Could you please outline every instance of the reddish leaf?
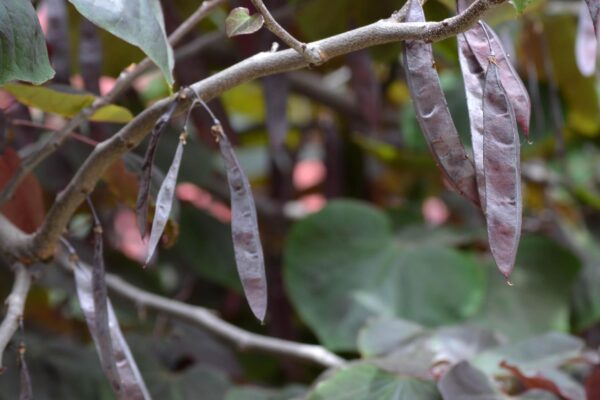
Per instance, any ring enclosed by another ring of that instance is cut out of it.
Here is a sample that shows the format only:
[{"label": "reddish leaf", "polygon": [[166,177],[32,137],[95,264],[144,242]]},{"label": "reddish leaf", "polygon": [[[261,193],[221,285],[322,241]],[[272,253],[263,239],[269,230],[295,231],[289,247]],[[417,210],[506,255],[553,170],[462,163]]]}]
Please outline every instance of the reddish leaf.
[{"label": "reddish leaf", "polygon": [[135,206],[137,196],[139,188],[139,183],[136,175],[127,168],[123,159],[119,159],[110,166],[105,173],[102,179],[107,184],[109,189],[115,197],[117,201],[131,206]]},{"label": "reddish leaf", "polygon": [[589,399],[600,399],[600,367],[596,366],[592,373],[588,376],[585,382],[585,387],[588,400]]},{"label": "reddish leaf", "polygon": [[267,306],[267,286],[264,262],[264,257],[261,244],[257,220],[256,210],[251,188],[248,180],[242,169],[229,141],[219,125],[215,125],[213,129],[217,135],[219,146],[225,165],[230,192],[232,218],[231,227],[237,267],[248,303],[255,316],[262,322],[265,317]]},{"label": "reddish leaf", "polygon": [[488,64],[483,95],[483,116],[484,130],[483,159],[485,175],[486,209],[485,215],[487,224],[488,238],[492,254],[498,267],[507,279],[513,269],[521,231],[522,209],[522,203],[520,169],[520,146],[515,116],[509,97],[501,82],[495,60],[492,55]]},{"label": "reddish leaf", "polygon": [[[45,214],[45,210],[42,189],[36,177],[32,174],[28,174],[17,188],[11,199],[10,199],[0,207],[0,211],[14,224],[26,233],[32,233],[40,226],[43,221]],[[17,153],[13,148],[7,147],[4,152],[0,157],[0,189],[3,189],[7,183],[18,169],[21,161]]]},{"label": "reddish leaf", "polygon": [[[458,135],[446,102],[435,66],[431,44],[419,41],[405,41],[403,53],[403,59],[410,91],[419,124],[432,153],[446,181],[450,184],[452,188],[475,204],[479,204],[479,198],[477,190],[474,166],[468,157]],[[423,10],[418,0],[411,0],[406,20],[408,22],[421,22],[425,21]]]},{"label": "reddish leaf", "polygon": [[[512,365],[505,361],[501,361],[500,367],[506,369],[527,389],[525,390],[538,389],[543,390],[551,393],[563,400],[582,400],[583,393],[581,393],[579,387],[575,390],[568,390],[574,387],[561,387],[560,383],[557,383],[548,377],[546,377],[541,374],[526,374],[516,365]],[[595,397],[588,397],[588,399],[595,399]]]},{"label": "reddish leaf", "polygon": [[578,21],[578,26],[575,51],[576,51],[576,59],[577,65],[583,76],[591,76],[595,73],[596,67],[597,48],[598,44],[597,38],[593,22],[588,9],[585,4],[581,3]]},{"label": "reddish leaf", "polygon": [[[511,103],[518,123],[525,135],[529,135],[529,127],[531,111],[531,105],[528,93],[518,74],[515,70],[506,53],[497,34],[484,22],[480,22],[464,33],[464,37],[469,45],[473,54],[477,59],[482,69],[487,68],[490,43],[488,43],[487,37],[490,38],[491,46],[495,54],[499,72],[500,80],[509,97]],[[467,6],[468,0],[458,0],[458,10],[464,10]]]}]

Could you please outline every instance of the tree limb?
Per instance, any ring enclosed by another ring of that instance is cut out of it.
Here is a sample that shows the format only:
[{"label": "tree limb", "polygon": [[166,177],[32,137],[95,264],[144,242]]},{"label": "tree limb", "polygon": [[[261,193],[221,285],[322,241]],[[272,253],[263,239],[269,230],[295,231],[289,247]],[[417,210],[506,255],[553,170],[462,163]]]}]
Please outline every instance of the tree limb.
[{"label": "tree limb", "polygon": [[11,292],[5,301],[8,307],[5,317],[0,326],[0,374],[3,370],[2,364],[3,353],[14,334],[20,325],[27,296],[30,286],[31,279],[28,270],[21,264],[17,262],[14,266],[15,274],[15,280],[13,288]]},{"label": "tree limb", "polygon": [[[234,345],[241,351],[254,351],[291,358],[319,365],[327,368],[340,366],[346,363],[343,359],[321,346],[317,345],[298,343],[265,336],[243,330],[221,319],[212,312],[202,307],[189,305],[185,303],[170,299],[148,292],[128,283],[115,275],[106,273],[106,286],[116,294],[132,301],[139,306],[147,307],[186,321],[204,329]],[[63,253],[56,258],[59,265],[67,270],[71,271],[71,265],[67,254]],[[82,267],[91,268],[88,264],[78,261]]]},{"label": "tree limb", "polygon": [[[18,257],[32,257],[44,260],[51,258],[54,253],[57,241],[78,206],[93,189],[108,167],[124,154],[139,144],[150,131],[156,120],[166,109],[172,98],[168,98],[157,102],[145,110],[112,137],[100,143],[88,157],[67,186],[57,197],[44,222],[38,231],[11,249],[11,255]],[[438,22],[410,23],[399,23],[397,14],[387,19],[316,42],[326,60],[348,53],[377,45],[405,40],[438,41],[467,30],[492,6],[502,3],[506,0],[477,0],[462,13]],[[268,75],[299,69],[309,65],[304,58],[293,49],[276,52],[265,52],[257,54],[190,86],[204,101],[208,101],[234,86]],[[192,102],[192,94],[187,99],[179,102],[177,113],[183,112]]]},{"label": "tree limb", "polygon": [[[54,132],[37,152],[24,159],[15,173],[0,194],[0,204],[4,203],[11,198],[18,186],[29,172],[51,155],[58,149],[71,134],[75,130],[88,120],[97,110],[113,102],[131,86],[135,80],[153,67],[153,62],[147,57],[131,70],[122,72],[111,90],[106,95],[99,98],[91,105],[82,110],[75,116],[59,131]],[[196,11],[169,36],[169,45],[174,46],[204,18],[213,10],[229,0],[205,0]]]}]

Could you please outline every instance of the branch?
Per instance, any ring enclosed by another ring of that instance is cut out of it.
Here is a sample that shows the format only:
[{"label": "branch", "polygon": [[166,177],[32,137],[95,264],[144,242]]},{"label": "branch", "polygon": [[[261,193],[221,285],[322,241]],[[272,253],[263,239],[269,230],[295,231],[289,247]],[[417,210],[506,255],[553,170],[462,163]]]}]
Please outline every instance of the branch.
[{"label": "branch", "polygon": [[[145,110],[112,137],[100,143],[88,157],[67,186],[57,197],[40,229],[26,240],[11,249],[14,257],[33,257],[44,260],[52,257],[59,237],[79,205],[93,189],[108,167],[124,154],[139,144],[151,130],[154,123],[171,102],[172,97],[157,102]],[[348,53],[377,45],[405,40],[416,40],[437,41],[453,36],[470,28],[487,9],[506,0],[477,0],[459,15],[438,22],[406,23],[397,23],[398,14],[387,19],[316,42],[326,60]],[[195,84],[191,87],[204,101],[208,101],[234,86],[268,75],[299,69],[309,65],[304,58],[293,49],[276,52],[265,52],[257,54]],[[183,112],[193,102],[191,93],[187,99],[179,102],[177,113]]]},{"label": "branch", "polygon": [[262,0],[250,0],[263,17],[267,28],[269,30],[291,48],[297,51],[301,55],[302,55],[309,64],[320,65],[325,61],[318,46],[314,45],[308,46],[306,44],[299,41],[295,38],[280,25],[271,14],[265,5]]},{"label": "branch", "polygon": [[[73,132],[84,123],[100,108],[115,101],[120,95],[130,88],[134,81],[153,67],[153,63],[149,58],[145,58],[131,70],[122,72],[111,90],[104,96],[99,98],[90,106],[82,110],[59,131],[54,132],[47,140],[45,144],[35,153],[23,160],[19,167],[6,186],[0,194],[0,205],[10,199],[19,185],[28,173],[56,151]],[[204,18],[214,9],[228,0],[205,0],[196,11],[169,36],[169,45],[174,46]]]},{"label": "branch", "polygon": [[[106,286],[120,296],[133,301],[137,305],[151,308],[174,317],[181,319],[198,326],[208,331],[234,345],[241,351],[254,351],[286,357],[308,362],[328,368],[344,365],[346,361],[319,345],[303,344],[265,336],[243,330],[219,318],[212,312],[202,307],[190,305],[142,290],[114,275],[106,273]],[[58,265],[71,272],[71,267],[67,254],[63,253],[57,258]],[[87,264],[80,261],[81,267],[90,268]]]},{"label": "branch", "polygon": [[21,322],[26,299],[29,291],[31,279],[28,271],[22,264],[16,263],[14,267],[15,271],[15,280],[13,288],[11,292],[5,301],[8,306],[7,312],[3,321],[0,327],[0,374],[4,369],[2,361],[4,351],[19,326]]}]

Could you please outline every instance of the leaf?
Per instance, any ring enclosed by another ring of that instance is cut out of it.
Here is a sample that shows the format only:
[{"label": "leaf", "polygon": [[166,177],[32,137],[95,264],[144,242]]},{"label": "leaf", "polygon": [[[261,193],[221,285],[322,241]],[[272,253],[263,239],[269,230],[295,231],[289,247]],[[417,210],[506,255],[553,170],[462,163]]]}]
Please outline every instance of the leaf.
[{"label": "leaf", "polygon": [[549,371],[545,373],[525,373],[517,365],[512,365],[505,361],[501,361],[500,367],[509,371],[526,389],[540,389],[554,394],[562,399],[573,400],[586,400],[586,398],[583,387],[573,380],[567,375],[557,370]]},{"label": "leaf", "polygon": [[[11,198],[5,203],[0,206],[0,212],[19,228],[27,233],[33,233],[43,222],[45,215],[45,207],[42,189],[36,176],[29,172],[20,184]],[[6,147],[4,152],[0,157],[0,189],[4,188],[14,174],[18,169],[21,163],[19,156],[12,147]]]},{"label": "leaf", "polygon": [[[482,69],[485,71],[488,65],[488,57],[490,53],[490,45],[495,55],[498,67],[499,79],[507,93],[515,114],[516,120],[526,136],[529,134],[529,128],[531,112],[531,105],[528,93],[524,85],[509,59],[498,36],[489,25],[481,21],[469,30],[464,32],[464,36],[473,54],[477,59]],[[461,0],[458,4],[459,11],[466,8],[466,0]],[[488,42],[488,36],[491,40]]]},{"label": "leaf", "polygon": [[491,57],[487,67],[483,97],[483,126],[484,130],[483,159],[485,178],[486,203],[485,214],[490,248],[496,264],[504,276],[509,279],[514,265],[521,233],[522,213],[522,201],[520,167],[520,146],[515,115],[507,94],[500,80],[495,59]]},{"label": "leaf", "polygon": [[346,366],[337,371],[330,377],[318,383],[305,399],[310,400],[345,400],[349,399],[374,400],[442,400],[436,388],[434,383],[406,376],[398,375],[386,372],[373,365],[364,364]]},{"label": "leaf", "polygon": [[241,35],[251,34],[258,31],[264,25],[264,19],[262,15],[258,13],[251,16],[248,9],[244,7],[239,7],[232,9],[225,21],[225,27],[227,36],[230,37]]},{"label": "leaf", "polygon": [[444,399],[495,400],[503,400],[507,398],[496,388],[490,378],[484,373],[466,361],[461,361],[449,370],[438,383],[438,388]]},{"label": "leaf", "polygon": [[183,152],[183,148],[185,144],[185,133],[182,133],[172,163],[161,185],[157,196],[155,212],[150,237],[148,243],[148,252],[146,257],[145,266],[150,262],[170,217],[178,174],[181,163]]},{"label": "leaf", "polygon": [[[15,97],[19,102],[28,106],[37,108],[43,111],[60,115],[66,117],[73,117],[78,114],[81,110],[89,106],[96,100],[95,96],[90,94],[74,93],[65,92],[64,90],[72,90],[71,88],[58,85],[46,86],[34,86],[22,84],[7,84],[1,87]],[[126,123],[133,119],[133,116],[129,110],[123,107],[115,105],[105,105],[98,110],[90,117],[90,121],[103,122]]]},{"label": "leaf", "polygon": [[595,74],[598,42],[594,25],[587,6],[582,2],[580,6],[577,34],[576,38],[575,53],[577,65],[583,76],[591,76]]},{"label": "leaf", "polygon": [[583,341],[577,337],[557,332],[550,332],[543,335],[529,338],[520,342],[512,343],[493,349],[484,352],[473,359],[472,364],[489,374],[501,372],[500,363],[503,361],[513,364],[524,370],[537,370],[554,368],[558,367],[567,361],[571,359],[579,357],[584,347]]},{"label": "leaf", "polygon": [[231,208],[232,216],[231,225],[235,256],[238,271],[247,300],[254,315],[263,323],[267,307],[267,285],[262,247],[260,239],[255,206],[251,188],[248,179],[244,173],[228,139],[218,124],[217,132],[220,151],[225,165],[231,200]]},{"label": "leaf", "polygon": [[491,264],[488,269],[488,288],[484,306],[473,322],[497,331],[511,339],[516,340],[538,335],[551,330],[568,331],[570,314],[569,300],[580,268],[580,262],[573,254],[563,248],[557,243],[541,236],[527,235],[521,242],[516,262],[517,267],[510,278],[515,286],[509,287]]},{"label": "leaf", "polygon": [[[418,41],[406,41],[403,50],[403,60],[409,86],[419,124],[434,157],[446,181],[450,183],[452,188],[475,204],[479,203],[474,166],[466,154],[457,132],[446,102],[435,67],[431,44]],[[425,21],[423,10],[418,0],[411,0],[406,20],[408,22],[421,22]]]},{"label": "leaf", "polygon": [[173,52],[166,35],[162,10],[159,0],[113,0],[108,4],[94,0],[69,0],[82,15],[97,25],[118,37],[140,48],[162,71],[167,81],[172,85],[174,81],[172,72],[174,63]]},{"label": "leaf", "polygon": [[[429,327],[460,322],[477,312],[483,295],[484,278],[482,269],[464,254],[444,246],[408,243],[396,239],[392,234],[390,220],[385,214],[369,206],[353,201],[332,201],[321,211],[296,223],[290,232],[284,253],[284,279],[291,301],[302,318],[328,348],[339,350],[355,350],[357,332],[370,317],[400,317]],[[448,297],[448,287],[453,287],[453,295]]]},{"label": "leaf", "polygon": [[363,358],[369,357],[383,355],[426,332],[425,328],[415,323],[404,320],[381,317],[373,320],[366,324],[360,331],[358,335],[358,348]]},{"label": "leaf", "polygon": [[586,394],[588,399],[600,398],[600,366],[596,366],[593,370],[591,374],[586,378],[585,383]]},{"label": "leaf", "polygon": [[[118,321],[110,301],[107,297],[107,304],[110,333],[111,340],[114,352],[114,356],[118,370],[120,389],[119,393],[125,398],[130,399],[150,399],[149,394],[138,368],[120,329]],[[93,293],[92,273],[85,267],[77,262],[74,267],[75,280],[77,292],[81,308],[84,314],[93,339],[98,348],[98,339],[95,327],[97,311],[94,304]]]},{"label": "leaf", "polygon": [[0,35],[2,42],[0,49],[0,85],[13,80],[21,80],[40,84],[54,77],[54,72],[50,65],[45,40],[36,14],[31,2],[19,0],[3,0],[0,4]]},{"label": "leaf", "polygon": [[532,1],[533,0],[510,0],[511,4],[513,5],[517,12],[517,13],[522,14],[523,12]]},{"label": "leaf", "polygon": [[167,109],[156,122],[151,133],[150,140],[144,158],[140,180],[140,184],[136,206],[137,221],[142,239],[146,236],[147,226],[148,208],[150,193],[150,188],[152,177],[152,169],[156,152],[161,135],[171,118],[177,107],[179,95],[172,100]]}]

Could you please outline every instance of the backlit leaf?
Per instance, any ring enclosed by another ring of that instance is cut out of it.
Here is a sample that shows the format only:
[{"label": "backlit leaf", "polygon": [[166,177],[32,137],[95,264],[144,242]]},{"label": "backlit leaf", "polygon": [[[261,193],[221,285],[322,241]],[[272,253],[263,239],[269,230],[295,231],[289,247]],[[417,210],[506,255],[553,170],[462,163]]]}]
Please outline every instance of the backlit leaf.
[{"label": "backlit leaf", "polygon": [[172,71],[174,64],[173,52],[166,35],[162,10],[159,0],[112,0],[108,2],[92,0],[69,0],[82,15],[97,25],[118,37],[140,48],[162,71],[167,81],[172,85],[173,81]]},{"label": "backlit leaf", "polygon": [[[89,94],[61,91],[61,86],[34,86],[22,84],[6,84],[1,89],[6,90],[21,103],[31,107],[37,108],[43,111],[60,115],[66,117],[73,117],[83,109],[89,106],[96,100],[96,96]],[[102,122],[126,123],[132,120],[133,116],[129,110],[123,107],[115,105],[106,105],[97,110],[90,118],[91,121]],[[69,87],[64,89],[71,90]]]},{"label": "backlit leaf", "polygon": [[52,78],[55,74],[49,62],[46,44],[36,13],[30,1],[16,0],[3,0],[0,4],[0,36],[1,40],[0,51],[0,85],[12,80],[21,80],[40,84]]},{"label": "backlit leaf", "polygon": [[232,10],[226,19],[225,23],[225,27],[228,38],[229,37],[254,33],[260,29],[264,23],[264,19],[262,15],[258,13],[250,16],[249,10],[244,7],[237,7]]}]

